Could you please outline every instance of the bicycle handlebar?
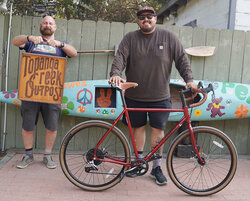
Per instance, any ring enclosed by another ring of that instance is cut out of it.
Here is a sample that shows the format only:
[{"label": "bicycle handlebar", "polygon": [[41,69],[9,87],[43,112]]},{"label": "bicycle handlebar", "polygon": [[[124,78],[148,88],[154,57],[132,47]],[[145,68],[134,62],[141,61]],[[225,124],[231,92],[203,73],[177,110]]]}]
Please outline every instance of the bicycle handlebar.
[{"label": "bicycle handlebar", "polygon": [[211,91],[213,91],[213,87],[211,83],[207,86],[209,87],[203,88],[202,82],[199,82],[199,85],[198,83],[197,88],[189,88],[181,91],[182,94],[183,92],[183,94],[188,92],[192,92],[193,93],[191,97],[185,98],[185,101],[189,101],[195,97],[198,93],[201,93],[203,96],[202,100],[199,101],[199,102],[191,104],[190,106],[189,104],[189,108],[197,107],[203,104],[207,99],[207,94]]}]

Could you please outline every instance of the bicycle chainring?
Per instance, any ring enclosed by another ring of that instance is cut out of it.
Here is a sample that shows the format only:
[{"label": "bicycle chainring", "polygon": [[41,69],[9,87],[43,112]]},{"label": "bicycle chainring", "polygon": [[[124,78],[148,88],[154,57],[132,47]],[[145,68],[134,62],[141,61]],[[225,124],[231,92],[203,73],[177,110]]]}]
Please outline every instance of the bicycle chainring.
[{"label": "bicycle chainring", "polygon": [[135,159],[131,164],[132,166],[130,167],[135,167],[136,165],[136,174],[139,176],[143,175],[147,172],[149,167],[148,162],[143,159]]}]

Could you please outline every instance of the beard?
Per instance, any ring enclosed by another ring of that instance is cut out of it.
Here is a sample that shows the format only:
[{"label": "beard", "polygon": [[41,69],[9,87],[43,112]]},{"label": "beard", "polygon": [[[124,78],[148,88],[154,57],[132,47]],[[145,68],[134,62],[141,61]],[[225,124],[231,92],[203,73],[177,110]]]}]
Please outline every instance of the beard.
[{"label": "beard", "polygon": [[[140,27],[141,31],[144,31],[142,32],[146,33],[150,32],[156,27],[149,22],[144,22]],[[147,25],[143,25],[146,23],[150,23]]]},{"label": "beard", "polygon": [[141,27],[140,29],[144,32],[146,33],[150,32],[155,28],[153,27]]},{"label": "beard", "polygon": [[45,29],[40,28],[40,33],[45,36],[49,36],[53,35],[53,34],[52,30],[48,28],[43,28]]}]

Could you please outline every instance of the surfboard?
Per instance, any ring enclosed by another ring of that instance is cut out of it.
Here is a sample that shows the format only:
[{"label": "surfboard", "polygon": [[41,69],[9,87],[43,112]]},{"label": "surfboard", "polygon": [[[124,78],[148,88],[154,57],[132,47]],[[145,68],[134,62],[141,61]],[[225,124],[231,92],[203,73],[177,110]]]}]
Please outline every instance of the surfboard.
[{"label": "surfboard", "polygon": [[[97,119],[115,119],[122,111],[122,103],[119,91],[108,83],[108,80],[88,80],[84,81],[65,82],[61,106],[62,110],[62,114],[67,115],[92,118]],[[202,81],[204,87],[207,87],[209,83],[213,83],[215,94],[209,93],[208,98],[204,104],[196,108],[190,109],[192,121],[222,120],[229,119],[234,119],[249,118],[250,114],[249,112],[250,96],[250,85],[238,83]],[[185,87],[184,81],[179,79],[171,79],[170,84],[172,103],[172,108],[181,108],[181,102],[179,94],[180,89]],[[0,91],[0,101],[3,102],[20,106],[22,101],[18,99],[18,90]],[[178,121],[183,115],[182,113],[171,113],[168,121]],[[202,98],[200,94],[196,99],[197,102],[201,97]]]}]

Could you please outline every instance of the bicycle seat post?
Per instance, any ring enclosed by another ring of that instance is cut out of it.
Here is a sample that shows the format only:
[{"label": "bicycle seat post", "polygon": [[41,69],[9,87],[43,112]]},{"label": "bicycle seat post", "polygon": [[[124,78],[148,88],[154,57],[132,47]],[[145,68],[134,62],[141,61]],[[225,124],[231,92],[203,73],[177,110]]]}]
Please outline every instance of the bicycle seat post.
[{"label": "bicycle seat post", "polygon": [[118,88],[116,89],[119,90],[121,96],[123,107],[127,107],[125,99],[123,92],[123,90]]}]

